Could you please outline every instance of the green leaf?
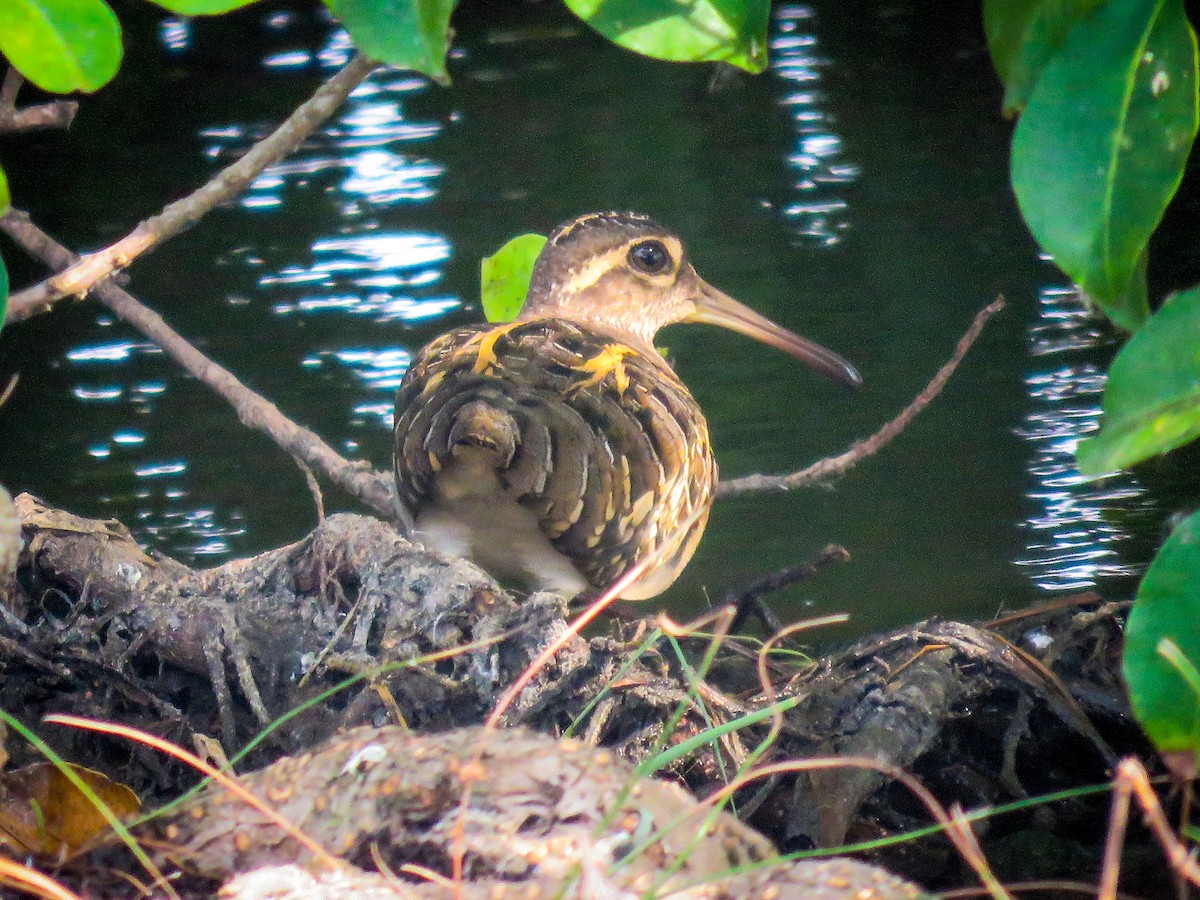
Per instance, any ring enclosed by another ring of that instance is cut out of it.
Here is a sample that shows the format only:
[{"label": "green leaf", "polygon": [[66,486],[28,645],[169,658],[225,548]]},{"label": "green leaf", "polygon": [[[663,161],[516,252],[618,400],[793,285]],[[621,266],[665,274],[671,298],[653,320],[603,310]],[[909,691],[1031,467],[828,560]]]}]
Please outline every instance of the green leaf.
[{"label": "green leaf", "polygon": [[445,60],[449,45],[449,20],[457,0],[325,0],[327,6],[347,29],[355,44],[363,53],[390,65],[419,72],[444,85],[449,84],[449,77],[445,67]]},{"label": "green leaf", "polygon": [[1004,110],[1006,114],[1017,113],[1024,109],[1037,82],[1046,66],[1062,46],[1072,26],[1096,7],[1101,0],[984,0],[984,23],[990,52],[995,66],[1005,87]]},{"label": "green leaf", "polygon": [[6,176],[2,168],[0,168],[0,215],[6,214],[11,205],[11,198],[8,184]]},{"label": "green leaf", "polygon": [[527,295],[535,262],[547,240],[544,236],[536,234],[524,234],[510,240],[493,255],[481,261],[481,296],[484,313],[489,322],[506,322],[514,320],[520,312]]},{"label": "green leaf", "polygon": [[764,70],[767,64],[767,35],[770,0],[621,0],[564,0],[573,12],[606,38],[627,49],[659,59],[684,62],[724,61],[756,74]]},{"label": "green leaf", "polygon": [[[1200,748],[1200,698],[1188,683],[1188,660],[1193,670],[1200,657],[1200,587],[1200,515],[1198,511],[1178,526],[1156,556],[1141,584],[1126,627],[1123,667],[1135,714],[1159,751],[1196,753]],[[1174,661],[1162,651],[1170,648],[1174,644],[1183,660]]]},{"label": "green leaf", "polygon": [[1115,323],[1134,331],[1149,317],[1149,307],[1136,273],[1150,236],[1179,183],[1197,127],[1197,52],[1195,35],[1185,15],[1182,0],[1111,0],[1073,26],[1060,52],[1047,65],[1020,120],[1013,140],[1012,181],[1021,210],[1037,241]]},{"label": "green leaf", "polygon": [[57,93],[79,91],[92,92],[106,84],[118,70],[122,56],[120,27],[114,12],[101,0],[3,0],[0,4],[0,52],[31,82],[44,90]]},{"label": "green leaf", "polygon": [[221,14],[236,9],[251,5],[260,0],[151,0],[151,2],[169,11],[186,16]]},{"label": "green leaf", "polygon": [[1081,472],[1092,476],[1118,470],[1187,443],[1200,436],[1200,307],[1200,287],[1169,297],[1156,314],[1125,344],[1112,363],[1104,390],[1103,407],[1105,415],[1099,434],[1079,444],[1076,457]]}]

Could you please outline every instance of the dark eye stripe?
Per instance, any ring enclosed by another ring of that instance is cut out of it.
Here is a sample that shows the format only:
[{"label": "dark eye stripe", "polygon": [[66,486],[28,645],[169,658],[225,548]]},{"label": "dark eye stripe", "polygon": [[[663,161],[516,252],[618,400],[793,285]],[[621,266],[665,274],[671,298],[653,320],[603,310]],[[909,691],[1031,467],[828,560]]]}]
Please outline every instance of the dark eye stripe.
[{"label": "dark eye stripe", "polygon": [[630,248],[628,255],[628,261],[635,270],[652,275],[662,274],[669,271],[672,265],[672,259],[670,253],[661,241],[651,239],[642,241]]}]

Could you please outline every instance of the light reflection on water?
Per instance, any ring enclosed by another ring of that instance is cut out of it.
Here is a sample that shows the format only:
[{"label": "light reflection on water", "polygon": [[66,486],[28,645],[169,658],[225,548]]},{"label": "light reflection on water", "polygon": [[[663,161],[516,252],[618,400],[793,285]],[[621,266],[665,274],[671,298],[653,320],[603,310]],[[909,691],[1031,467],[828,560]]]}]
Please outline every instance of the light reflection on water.
[{"label": "light reflection on water", "polygon": [[[140,540],[148,540],[157,545],[181,544],[186,553],[198,558],[224,556],[230,552],[229,539],[245,533],[241,513],[235,510],[218,516],[212,508],[168,509],[158,513],[148,508],[137,512],[137,521],[131,525]],[[186,499],[187,493],[179,489],[168,489],[161,494],[164,499],[177,501]],[[137,498],[149,501],[155,496],[149,491],[138,491]]]},{"label": "light reflection on water", "polygon": [[848,203],[836,195],[836,186],[853,182],[859,175],[859,169],[842,157],[842,140],[832,132],[833,124],[823,107],[823,96],[816,87],[820,69],[829,62],[816,54],[817,39],[806,30],[812,27],[813,10],[804,4],[780,4],[773,11],[775,32],[770,41],[772,71],[791,88],[778,99],[795,126],[796,142],[786,161],[796,174],[795,190],[801,199],[788,204],[782,211],[798,234],[820,245],[832,245],[839,240],[838,232],[848,226]]},{"label": "light reflection on water", "polygon": [[[425,150],[444,132],[443,121],[415,121],[406,115],[407,100],[429,88],[428,80],[403,72],[381,68],[354,90],[338,114],[287,159],[265,170],[237,202],[237,210],[257,218],[278,216],[283,229],[291,202],[307,196],[333,205],[335,234],[315,235],[305,253],[266,266],[267,247],[244,244],[228,251],[218,263],[247,273],[254,292],[226,298],[231,306],[262,306],[297,328],[304,319],[349,316],[359,323],[354,347],[331,345],[297,354],[294,365],[300,373],[329,368],[351,372],[357,392],[346,408],[348,428],[390,429],[393,395],[411,359],[408,348],[395,345],[394,321],[413,322],[445,314],[461,305],[461,300],[437,288],[453,250],[445,235],[380,226],[389,209],[432,201],[446,169]],[[230,551],[229,539],[244,532],[242,513],[190,501],[187,460],[169,458],[152,429],[149,437],[126,427],[86,447],[87,456],[107,470],[109,483],[122,481],[110,475],[112,466],[126,467],[136,486],[130,490],[139,503],[132,526],[138,539],[184,555],[218,557]],[[136,380],[130,365],[138,354],[160,353],[155,346],[126,340],[80,346],[66,356],[82,375],[72,392],[80,403],[130,404],[136,413],[169,389],[167,383]],[[213,123],[199,131],[203,155],[214,173],[242,156],[275,125],[266,122]],[[352,48],[344,32],[333,28],[320,50],[276,49],[262,58],[264,68],[310,76],[314,68],[324,72],[345,64]],[[173,53],[186,52],[194,35],[189,21],[168,17],[158,33],[164,48]],[[262,20],[265,28],[286,36],[292,17],[273,13]],[[357,441],[343,437],[338,443],[350,453],[358,449]],[[105,378],[97,380],[92,369],[104,365]],[[248,227],[237,233],[272,234]]]},{"label": "light reflection on water", "polygon": [[[307,331],[317,343],[297,347],[291,362],[298,379],[343,375],[345,429],[325,436],[352,453],[359,447],[353,436],[390,429],[393,395],[411,360],[411,346],[399,343],[397,326],[446,315],[464,303],[442,285],[454,249],[450,235],[430,232],[427,214],[420,229],[406,226],[404,210],[436,202],[443,179],[453,177],[438,150],[448,124],[458,121],[453,92],[440,95],[446,107],[434,118],[413,117],[411,100],[429,90],[428,81],[405,72],[381,70],[355,89],[340,112],[288,159],[264,171],[228,215],[253,221],[233,230],[245,243],[227,252],[220,262],[246,275],[244,295],[227,297],[229,305],[250,306],[275,319],[282,336],[294,336],[305,324],[355,325]],[[1017,430],[1029,447],[1027,493],[1038,509],[1023,525],[1027,546],[1015,563],[1044,591],[1065,591],[1091,587],[1107,576],[1130,574],[1117,552],[1129,535],[1107,513],[1138,503],[1144,492],[1128,475],[1089,484],[1074,467],[1074,446],[1098,424],[1104,370],[1092,359],[1107,337],[1070,291],[1046,287],[1040,294],[1040,315],[1029,329],[1030,370],[1025,382],[1031,408]],[[771,69],[778,81],[776,102],[792,131],[779,153],[791,182],[777,211],[795,235],[816,249],[837,245],[853,221],[844,188],[863,178],[858,166],[849,158],[821,85],[822,58],[813,8],[797,2],[772,7]],[[122,467],[140,504],[132,525],[138,538],[185,556],[222,556],[245,528],[240,510],[215,506],[204,491],[192,491],[188,461],[161,443],[161,434],[115,423],[83,447],[96,467]],[[128,341],[91,342],[71,350],[65,358],[76,374],[72,392],[79,403],[113,406],[128,417],[144,412],[179,382],[149,379],[138,367],[139,357],[160,352],[150,344]],[[260,61],[278,77],[324,75],[346,61],[350,48],[343,31],[333,29],[319,49],[277,48]],[[202,155],[214,172],[240,157],[268,132],[272,122],[218,122],[199,131]],[[167,19],[159,37],[172,54],[186,50],[194,28],[188,20]],[[272,229],[265,221],[280,231],[316,223],[324,231],[278,249],[268,245]],[[293,208],[296,202],[328,205],[311,218]],[[285,33],[290,21],[271,13],[264,25]],[[482,68],[463,77],[485,82],[489,76]]]},{"label": "light reflection on water", "polygon": [[1095,587],[1102,578],[1134,574],[1138,571],[1119,562],[1117,544],[1132,537],[1106,514],[1115,508],[1128,509],[1132,500],[1145,494],[1132,475],[1124,474],[1093,482],[1083,477],[1074,463],[1078,441],[1099,427],[1105,370],[1086,357],[1109,339],[1073,289],[1047,286],[1039,294],[1040,317],[1030,326],[1028,346],[1033,365],[1024,382],[1035,405],[1016,432],[1029,443],[1031,453],[1026,469],[1034,482],[1027,494],[1040,508],[1025,524],[1029,533],[1024,554],[1015,561],[1037,585],[1047,591],[1077,591]]}]

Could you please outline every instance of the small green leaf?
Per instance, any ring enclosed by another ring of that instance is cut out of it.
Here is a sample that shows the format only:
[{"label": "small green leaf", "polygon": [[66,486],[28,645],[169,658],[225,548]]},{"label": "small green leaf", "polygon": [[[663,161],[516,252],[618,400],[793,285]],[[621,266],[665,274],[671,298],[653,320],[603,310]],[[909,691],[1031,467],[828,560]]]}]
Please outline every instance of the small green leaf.
[{"label": "small green leaf", "polygon": [[756,74],[764,70],[767,64],[767,36],[770,0],[613,0],[565,0],[567,7],[606,38],[627,49],[659,59],[684,62],[724,61]]},{"label": "small green leaf", "polygon": [[2,168],[0,168],[0,215],[6,214],[11,205],[11,198],[8,184],[6,176]]},{"label": "small green leaf", "polygon": [[325,0],[326,5],[347,29],[356,46],[366,55],[390,65],[419,72],[444,85],[449,83],[445,60],[449,45],[449,20],[457,0]]},{"label": "small green leaf", "polygon": [[1116,324],[1134,331],[1149,317],[1149,306],[1137,272],[1150,236],[1178,185],[1200,120],[1197,109],[1197,42],[1180,0],[1109,0],[1074,25],[1062,47],[1043,70],[1013,137],[1012,181],[1023,216],[1040,244]]},{"label": "small green leaf", "polygon": [[1101,0],[984,0],[984,21],[989,50],[998,73],[1005,86],[1004,109],[1006,114],[1017,113],[1024,109],[1037,82],[1046,66],[1062,46],[1072,26],[1096,7]]},{"label": "small green leaf", "polygon": [[1105,417],[1099,434],[1078,444],[1077,461],[1081,472],[1092,476],[1114,471],[1183,445],[1200,436],[1200,316],[1200,287],[1169,297],[1156,314],[1125,344],[1112,363],[1104,391],[1103,406]]},{"label": "small green leaf", "polygon": [[527,295],[535,262],[547,240],[544,236],[536,234],[524,234],[510,240],[493,255],[481,261],[481,296],[484,313],[489,322],[506,322],[514,320],[520,312]]},{"label": "small green leaf", "polygon": [[102,0],[3,0],[0,4],[0,51],[18,71],[39,88],[52,92],[95,91],[111,80],[119,67],[122,55],[120,26],[114,13]]},{"label": "small green leaf", "polygon": [[[1126,627],[1123,669],[1135,714],[1159,752],[1200,752],[1200,698],[1188,683],[1187,673],[1200,659],[1200,586],[1200,513],[1195,513],[1178,526],[1156,556],[1141,584]],[[1174,661],[1160,650],[1174,644],[1181,658]]]},{"label": "small green leaf", "polygon": [[186,16],[221,14],[236,9],[251,5],[260,0],[150,0],[155,4],[169,11]]}]

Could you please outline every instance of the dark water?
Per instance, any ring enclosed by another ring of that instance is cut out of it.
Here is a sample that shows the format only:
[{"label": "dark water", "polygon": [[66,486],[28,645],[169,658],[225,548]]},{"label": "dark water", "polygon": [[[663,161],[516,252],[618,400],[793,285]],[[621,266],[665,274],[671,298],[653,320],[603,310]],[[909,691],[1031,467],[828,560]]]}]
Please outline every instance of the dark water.
[{"label": "dark water", "polygon": [[[131,289],[219,361],[343,451],[388,467],[392,395],[414,350],[451,324],[477,319],[478,259],[508,238],[596,208],[637,208],[680,230],[702,275],[773,318],[838,350],[860,365],[867,387],[855,395],[821,382],[791,359],[732,335],[697,326],[661,336],[708,415],[724,475],[793,470],[866,436],[905,405],[943,361],[976,310],[1002,291],[1010,300],[939,400],[893,444],[830,489],[721,501],[695,561],[667,598],[675,612],[694,611],[764,572],[805,559],[831,540],[849,547],[854,561],[778,598],[785,617],[846,610],[857,633],[933,614],[978,617],[1084,587],[1125,592],[1151,554],[1176,499],[1124,477],[1089,486],[1073,470],[1073,444],[1098,421],[1099,391],[1112,344],[1029,240],[1006,185],[1008,125],[999,115],[999,92],[983,47],[977,4],[778,4],[773,7],[771,73],[713,80],[712,69],[653,63],[606,45],[554,4],[473,4],[459,12],[450,90],[394,70],[376,74],[300,153],[264,174],[245,197],[132,267]],[[0,415],[0,481],[85,514],[119,517],[146,543],[194,564],[213,564],[301,537],[316,518],[303,478],[292,462],[125,326],[86,302],[3,333],[0,370],[21,372],[20,389]],[[74,248],[98,248],[237,157],[346,59],[345,37],[308,7],[271,5],[212,21],[160,20],[141,3],[122,7],[128,58],[118,82],[85,102],[71,134],[8,139],[0,148],[17,203]],[[17,286],[40,274],[5,244]],[[354,507],[331,491],[330,508]]]}]

